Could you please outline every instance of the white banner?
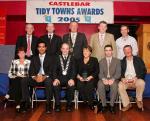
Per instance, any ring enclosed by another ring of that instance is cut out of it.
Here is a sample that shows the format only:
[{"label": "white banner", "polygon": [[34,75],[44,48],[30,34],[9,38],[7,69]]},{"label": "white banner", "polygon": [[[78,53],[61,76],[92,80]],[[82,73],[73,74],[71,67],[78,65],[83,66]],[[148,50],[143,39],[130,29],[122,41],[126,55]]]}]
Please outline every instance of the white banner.
[{"label": "white banner", "polygon": [[49,0],[27,0],[26,15],[26,22],[29,23],[70,23],[71,21],[75,21],[81,23],[98,23],[103,20],[109,23],[114,23],[114,17],[113,2],[111,1],[64,1],[60,0],[55,1]]}]

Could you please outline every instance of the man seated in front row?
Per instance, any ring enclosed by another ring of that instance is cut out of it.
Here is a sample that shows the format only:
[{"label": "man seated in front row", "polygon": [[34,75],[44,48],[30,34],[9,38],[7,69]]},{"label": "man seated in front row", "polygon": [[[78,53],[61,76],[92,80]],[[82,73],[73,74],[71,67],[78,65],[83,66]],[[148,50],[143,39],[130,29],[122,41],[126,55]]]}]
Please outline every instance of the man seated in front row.
[{"label": "man seated in front row", "polygon": [[45,42],[41,40],[39,40],[37,50],[38,48],[39,54],[39,55],[33,57],[31,61],[30,69],[29,70],[29,74],[32,78],[29,83],[29,85],[34,86],[45,86],[46,90],[46,113],[50,113],[51,112],[51,108],[50,104],[52,96],[52,64],[53,66],[52,59],[51,60],[50,56],[46,55],[46,52],[47,46]]},{"label": "man seated in front row", "polygon": [[[115,112],[115,110],[114,103],[116,99],[118,90],[118,81],[121,75],[121,69],[120,60],[114,57],[113,56],[113,49],[112,45],[106,45],[104,48],[105,56],[106,57],[102,59],[99,64],[100,69],[99,78],[100,79],[98,83],[98,88],[97,90],[100,97],[100,99],[102,102],[102,107],[99,108],[99,105],[98,107],[101,113],[105,112],[107,107],[106,92],[110,90],[110,111],[113,115]],[[96,109],[95,111],[97,112]]]},{"label": "man seated in front row", "polygon": [[54,78],[53,85],[54,90],[55,104],[55,110],[56,112],[60,112],[61,111],[60,100],[61,96],[60,98],[61,87],[66,87],[67,89],[66,96],[67,100],[67,104],[66,111],[70,112],[71,110],[72,112],[72,106],[71,104],[74,96],[75,82],[74,80],[76,76],[75,71],[74,61],[73,57],[69,54],[69,49],[70,51],[69,44],[67,43],[63,43],[61,47],[61,50],[62,54],[57,56],[55,61],[53,77]]},{"label": "man seated in front row", "polygon": [[143,106],[142,97],[144,91],[145,85],[144,78],[147,71],[145,65],[143,61],[140,57],[134,56],[132,54],[132,49],[131,45],[127,45],[123,48],[125,56],[121,62],[121,69],[122,67],[121,76],[121,81],[119,83],[119,92],[123,105],[122,111],[126,111],[130,109],[133,106],[130,103],[130,101],[126,91],[126,89],[131,88],[136,88],[136,101],[137,105],[140,110],[143,110]]}]

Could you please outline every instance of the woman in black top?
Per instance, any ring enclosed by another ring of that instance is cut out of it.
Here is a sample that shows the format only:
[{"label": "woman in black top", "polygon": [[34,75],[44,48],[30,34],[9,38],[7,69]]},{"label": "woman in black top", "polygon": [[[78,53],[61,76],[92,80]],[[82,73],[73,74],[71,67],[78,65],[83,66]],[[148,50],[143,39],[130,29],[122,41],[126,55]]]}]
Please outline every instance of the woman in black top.
[{"label": "woman in black top", "polygon": [[88,101],[88,105],[90,106],[90,109],[94,109],[93,102],[93,94],[96,82],[98,81],[99,66],[98,61],[96,58],[92,57],[91,58],[92,48],[89,46],[83,48],[83,57],[82,59],[78,61],[78,69],[77,73],[78,71],[77,77],[78,81],[77,83],[77,87],[79,90],[79,92],[81,96],[84,101],[84,102]]}]

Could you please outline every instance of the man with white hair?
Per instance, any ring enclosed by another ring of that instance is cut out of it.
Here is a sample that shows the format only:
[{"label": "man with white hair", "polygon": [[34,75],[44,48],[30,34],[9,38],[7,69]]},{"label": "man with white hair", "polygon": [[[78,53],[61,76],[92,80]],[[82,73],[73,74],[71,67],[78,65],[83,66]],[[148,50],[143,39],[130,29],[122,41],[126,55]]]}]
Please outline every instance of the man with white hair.
[{"label": "man with white hair", "polygon": [[31,59],[31,57],[37,53],[36,48],[36,46],[38,38],[37,37],[33,35],[34,29],[34,28],[33,24],[29,23],[27,23],[25,27],[26,34],[22,36],[19,36],[16,43],[15,58],[18,58],[17,51],[18,53],[18,48],[23,47],[25,48],[26,57],[29,59]]}]

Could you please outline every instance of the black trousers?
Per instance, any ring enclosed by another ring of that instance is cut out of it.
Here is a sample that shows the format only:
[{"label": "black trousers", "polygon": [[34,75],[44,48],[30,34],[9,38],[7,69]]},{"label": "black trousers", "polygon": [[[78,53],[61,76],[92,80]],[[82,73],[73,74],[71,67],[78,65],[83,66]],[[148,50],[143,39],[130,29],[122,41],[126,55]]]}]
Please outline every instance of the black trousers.
[{"label": "black trousers", "polygon": [[29,96],[27,95],[29,95],[28,91],[29,93],[28,88],[28,82],[29,78],[27,77],[21,78],[23,77],[17,77],[13,79],[10,79],[10,87],[8,93],[15,101],[17,104],[20,104],[20,102],[25,101],[29,101]]},{"label": "black trousers", "polygon": [[66,87],[66,93],[67,105],[71,105],[72,101],[74,97],[74,94],[75,86],[69,86],[68,83],[69,79],[68,78],[64,76],[65,77],[60,77],[62,78],[58,80],[60,80],[60,84],[58,86],[54,86],[53,88],[54,90],[55,104],[56,106],[60,105],[61,95],[61,91],[62,87]]},{"label": "black trousers", "polygon": [[31,88],[35,86],[44,86],[45,88],[45,92],[47,103],[51,103],[50,102],[52,98],[52,80],[49,76],[49,78],[46,78],[43,82],[39,82],[39,83],[34,80],[31,78],[29,84],[31,87]]},{"label": "black trousers", "polygon": [[89,106],[90,105],[93,105],[94,97],[93,98],[94,86],[94,80],[92,80],[88,82],[84,82],[78,81],[77,84],[77,89],[79,90],[79,94],[80,94],[83,101],[88,101]]}]

